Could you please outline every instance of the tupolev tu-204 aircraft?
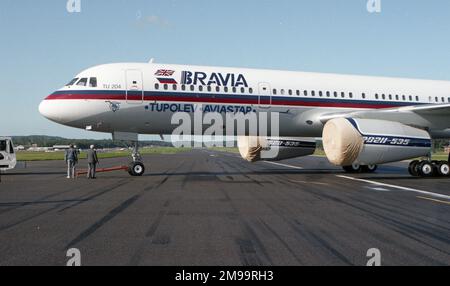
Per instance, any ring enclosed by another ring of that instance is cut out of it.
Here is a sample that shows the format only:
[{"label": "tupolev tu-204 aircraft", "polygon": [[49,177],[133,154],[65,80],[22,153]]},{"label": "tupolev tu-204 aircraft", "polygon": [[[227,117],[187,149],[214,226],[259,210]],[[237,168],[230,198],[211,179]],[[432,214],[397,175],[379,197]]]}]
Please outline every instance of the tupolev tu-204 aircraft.
[{"label": "tupolev tu-204 aircraft", "polygon": [[[193,117],[195,112],[225,115],[273,113],[278,114],[278,125],[275,133],[270,123],[266,135],[234,132],[237,137],[239,150],[243,158],[250,161],[263,160],[262,151],[277,147],[277,155],[269,159],[274,161],[313,154],[316,147],[316,138],[322,137],[324,150],[330,162],[343,167],[348,172],[374,172],[379,164],[423,157],[429,159],[412,161],[409,167],[410,173],[415,176],[449,175],[449,163],[442,161],[431,161],[432,139],[450,138],[450,82],[425,80],[268,70],[165,64],[150,63],[122,63],[101,65],[84,70],[66,85],[46,97],[39,106],[40,113],[45,117],[60,124],[94,131],[111,133],[115,140],[138,141],[138,134],[172,134],[176,126],[171,121],[173,114],[181,112]],[[139,176],[143,174],[145,169],[136,142],[129,171],[130,175]],[[207,127],[202,125],[199,131],[193,128],[192,134],[201,136]],[[224,120],[224,130],[229,127]]]}]

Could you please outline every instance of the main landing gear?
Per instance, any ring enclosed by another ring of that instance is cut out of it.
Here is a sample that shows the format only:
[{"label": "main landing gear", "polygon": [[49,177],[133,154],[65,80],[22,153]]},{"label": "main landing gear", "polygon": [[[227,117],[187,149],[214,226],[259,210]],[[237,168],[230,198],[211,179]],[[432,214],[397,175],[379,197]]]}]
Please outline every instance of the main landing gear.
[{"label": "main landing gear", "polygon": [[128,173],[132,176],[141,176],[144,174],[145,170],[145,166],[144,166],[141,154],[139,153],[139,149],[138,142],[135,142],[135,144],[132,155],[132,160],[133,160],[129,165],[128,169]]},{"label": "main landing gear", "polygon": [[446,176],[450,176],[450,171],[449,162],[445,161],[435,161],[425,160],[421,161],[417,160],[413,160],[409,165],[408,171],[412,176],[417,177],[429,177]]},{"label": "main landing gear", "polygon": [[347,166],[343,166],[343,169],[348,173],[373,173],[377,170],[378,166],[376,165],[362,165],[355,163],[351,164],[353,165]]}]

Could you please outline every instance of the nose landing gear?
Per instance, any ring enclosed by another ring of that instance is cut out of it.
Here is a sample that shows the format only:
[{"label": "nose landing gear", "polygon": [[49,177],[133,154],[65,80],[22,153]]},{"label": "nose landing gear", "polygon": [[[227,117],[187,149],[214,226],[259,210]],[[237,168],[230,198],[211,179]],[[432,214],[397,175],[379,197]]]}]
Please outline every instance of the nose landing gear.
[{"label": "nose landing gear", "polygon": [[144,166],[141,154],[139,153],[139,149],[138,142],[135,142],[135,144],[132,155],[132,159],[133,161],[129,164],[128,173],[132,176],[141,176],[144,174],[145,170],[145,166]]}]

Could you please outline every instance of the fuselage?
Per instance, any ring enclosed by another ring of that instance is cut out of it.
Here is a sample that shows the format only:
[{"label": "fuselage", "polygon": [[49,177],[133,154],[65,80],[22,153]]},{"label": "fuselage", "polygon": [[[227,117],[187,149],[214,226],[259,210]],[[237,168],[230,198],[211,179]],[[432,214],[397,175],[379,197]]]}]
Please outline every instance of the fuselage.
[{"label": "fuselage", "polygon": [[[171,134],[176,126],[171,121],[173,113],[184,112],[194,116],[195,112],[203,114],[214,112],[224,115],[275,112],[279,114],[279,136],[312,137],[321,137],[323,127],[323,123],[320,119],[322,115],[348,111],[388,109],[398,107],[431,104],[450,104],[450,82],[425,80],[330,74],[267,70],[144,63],[123,63],[102,65],[87,69],[77,75],[70,83],[46,97],[40,105],[39,109],[41,114],[53,121],[69,126],[101,132],[129,132],[141,134]],[[414,123],[403,117],[397,120],[402,123],[426,129],[434,137],[450,137],[450,127],[445,117],[433,116],[421,118]]]}]

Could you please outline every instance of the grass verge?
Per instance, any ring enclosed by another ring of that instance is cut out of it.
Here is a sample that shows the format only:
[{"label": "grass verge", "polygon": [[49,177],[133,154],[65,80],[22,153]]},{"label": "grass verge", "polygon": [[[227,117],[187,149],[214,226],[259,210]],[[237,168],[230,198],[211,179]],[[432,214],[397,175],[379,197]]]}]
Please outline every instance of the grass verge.
[{"label": "grass verge", "polygon": [[[64,160],[64,151],[52,152],[38,152],[19,151],[17,154],[17,161],[39,161],[60,160]],[[190,148],[161,147],[154,147],[152,148],[141,148],[139,152],[143,155],[152,154],[173,154],[190,150]],[[123,151],[98,152],[99,159],[125,157],[131,156],[131,150],[125,150]],[[78,159],[86,159],[86,152],[81,152]]]}]

